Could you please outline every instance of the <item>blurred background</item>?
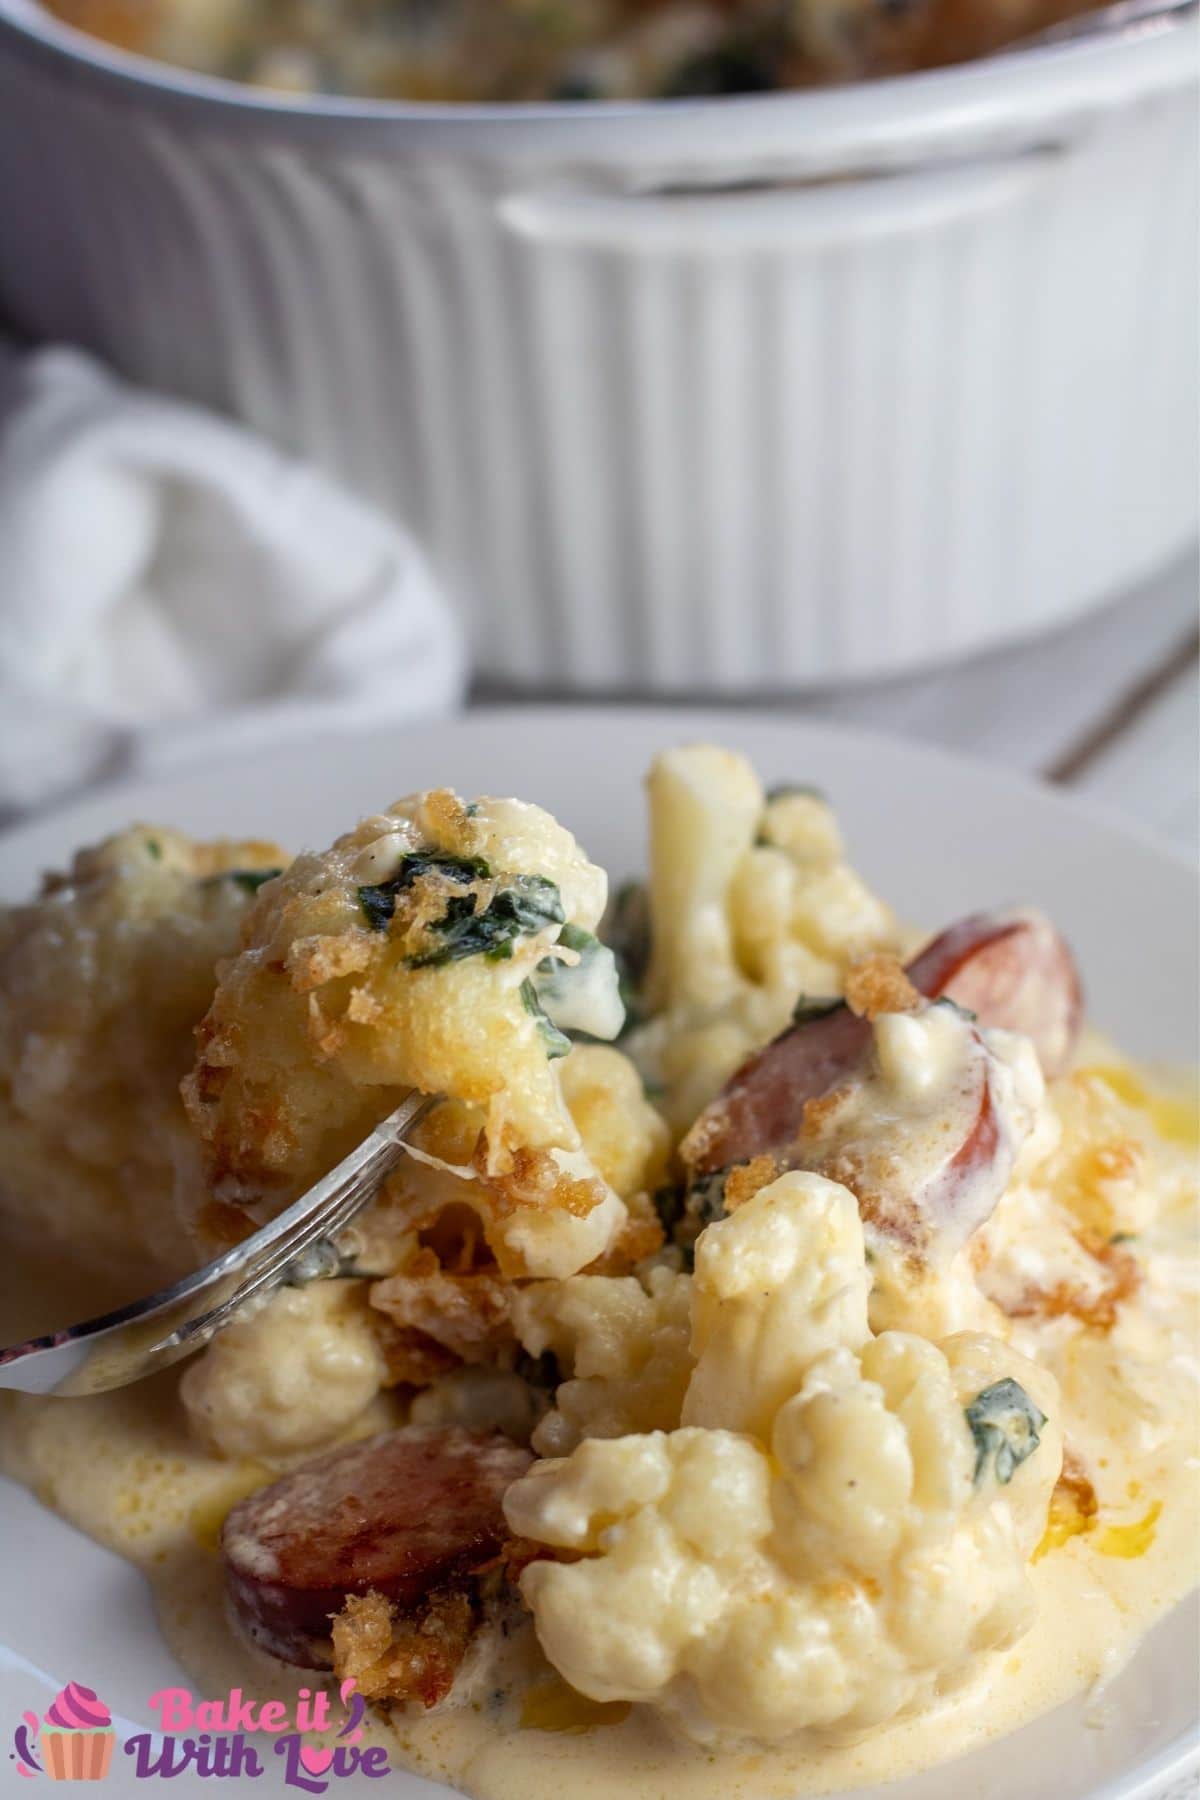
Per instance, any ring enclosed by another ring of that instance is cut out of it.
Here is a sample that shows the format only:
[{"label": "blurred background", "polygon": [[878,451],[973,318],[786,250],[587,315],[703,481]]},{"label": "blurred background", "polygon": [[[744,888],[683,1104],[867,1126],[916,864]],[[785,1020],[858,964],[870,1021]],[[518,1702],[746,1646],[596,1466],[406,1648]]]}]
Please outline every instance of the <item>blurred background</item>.
[{"label": "blurred background", "polygon": [[0,0],[0,741],[0,817],[128,767],[253,744],[266,734],[442,713],[481,699],[753,703],[920,737],[1072,784],[1153,831],[1190,845],[1197,840],[1197,25],[1195,4],[1134,0],[1102,10],[1071,0],[40,0]]}]

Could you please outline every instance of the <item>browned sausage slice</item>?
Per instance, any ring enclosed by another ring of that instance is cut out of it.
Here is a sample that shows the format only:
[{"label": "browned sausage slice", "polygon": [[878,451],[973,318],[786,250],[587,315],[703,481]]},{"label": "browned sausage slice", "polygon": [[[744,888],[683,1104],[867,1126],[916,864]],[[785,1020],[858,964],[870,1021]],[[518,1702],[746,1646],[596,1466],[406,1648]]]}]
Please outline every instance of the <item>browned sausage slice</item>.
[{"label": "browned sausage slice", "polygon": [[1014,1135],[996,1097],[996,1061],[972,1023],[957,1018],[952,1072],[932,1110],[919,1101],[910,1108],[898,1094],[871,1095],[872,1077],[866,1070],[811,1104],[785,1160],[789,1166],[813,1170],[845,1185],[855,1194],[870,1245],[888,1244],[921,1262],[958,1248],[991,1214],[1009,1178],[1022,1138]]},{"label": "browned sausage slice", "polygon": [[502,1511],[504,1491],[531,1465],[531,1453],[501,1436],[450,1428],[407,1428],[344,1446],[305,1464],[234,1506],[221,1532],[227,1587],[236,1619],[252,1640],[281,1660],[309,1668],[330,1666],[330,1619],[352,1594],[381,1593],[401,1612],[419,1609],[432,1592],[470,1588],[474,1571],[497,1554],[508,1535]]},{"label": "browned sausage slice", "polygon": [[1032,1039],[1044,1072],[1049,1078],[1062,1072],[1069,1062],[1081,1026],[1083,1006],[1080,978],[1070,947],[1045,915],[1028,908],[1007,913],[972,915],[946,930],[914,959],[907,971],[917,989],[932,999],[945,995],[976,1014],[984,1028],[1018,1031]]},{"label": "browned sausage slice", "polygon": [[[1046,1075],[1058,1074],[1069,1062],[1082,1019],[1082,995],[1077,969],[1069,946],[1045,916],[1031,909],[1006,913],[972,915],[943,932],[909,964],[907,972],[916,989],[930,999],[947,996],[976,1014],[981,1027],[1021,1031],[1032,1039]],[[685,1136],[680,1153],[694,1179],[786,1147],[799,1131],[806,1102],[824,1095],[854,1072],[870,1045],[871,1025],[844,1006],[793,1026],[742,1065]]]},{"label": "browned sausage slice", "polygon": [[694,1179],[786,1146],[800,1129],[805,1103],[828,1092],[857,1067],[865,1055],[871,1039],[871,1024],[842,1005],[822,1016],[791,1027],[744,1063],[689,1129],[680,1146],[681,1157]]}]

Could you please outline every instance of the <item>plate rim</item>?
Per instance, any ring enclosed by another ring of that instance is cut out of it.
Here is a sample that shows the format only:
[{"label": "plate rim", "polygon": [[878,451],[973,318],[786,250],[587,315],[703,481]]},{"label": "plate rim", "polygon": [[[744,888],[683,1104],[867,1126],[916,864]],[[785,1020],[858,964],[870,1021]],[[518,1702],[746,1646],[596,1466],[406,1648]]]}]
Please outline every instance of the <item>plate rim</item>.
[{"label": "plate rim", "polygon": [[661,721],[686,732],[690,724],[728,719],[736,730],[738,723],[794,729],[883,753],[898,748],[935,768],[963,772],[1013,794],[1036,794],[1040,803],[1138,846],[1191,877],[1200,894],[1200,866],[1187,850],[1160,833],[1103,802],[1040,776],[982,756],[895,732],[790,714],[773,708],[753,709],[748,703],[688,702],[673,704],[563,702],[474,704],[436,719],[365,723],[360,727],[320,729],[311,733],[280,732],[277,738],[254,751],[202,752],[177,763],[142,767],[137,762],[19,814],[0,827],[0,851],[20,846],[22,840],[87,805],[118,799],[122,792],[211,778],[240,761],[285,754],[300,744],[306,753],[317,745],[353,744],[372,737],[417,735],[464,726],[592,721],[600,725]]},{"label": "plate rim", "polygon": [[[239,763],[278,760],[282,765],[291,753],[307,758],[325,747],[331,759],[367,740],[428,739],[430,732],[523,730],[531,726],[589,728],[598,733],[632,727],[659,733],[665,742],[735,739],[741,728],[800,733],[812,740],[851,747],[864,757],[904,750],[911,771],[926,768],[968,778],[998,796],[1035,796],[1042,811],[1086,824],[1104,836],[1117,854],[1123,844],[1187,879],[1192,895],[1200,900],[1200,871],[1191,855],[1151,829],[1094,799],[979,755],[895,733],[739,703],[597,704],[561,702],[530,704],[501,703],[471,706],[436,721],[371,722],[290,736],[282,733],[255,752],[206,753],[155,767],[132,764],[7,822],[0,831],[0,862],[48,832],[70,837],[72,817],[97,806],[116,814],[124,796],[167,791],[183,784],[196,790],[220,784]],[[1188,1727],[1150,1756],[1107,1778],[1089,1794],[1089,1800],[1182,1800],[1181,1784],[1200,1773],[1200,1714]],[[0,869],[0,890],[8,885]],[[106,829],[120,829],[116,818]],[[74,846],[64,841],[62,855]]]}]

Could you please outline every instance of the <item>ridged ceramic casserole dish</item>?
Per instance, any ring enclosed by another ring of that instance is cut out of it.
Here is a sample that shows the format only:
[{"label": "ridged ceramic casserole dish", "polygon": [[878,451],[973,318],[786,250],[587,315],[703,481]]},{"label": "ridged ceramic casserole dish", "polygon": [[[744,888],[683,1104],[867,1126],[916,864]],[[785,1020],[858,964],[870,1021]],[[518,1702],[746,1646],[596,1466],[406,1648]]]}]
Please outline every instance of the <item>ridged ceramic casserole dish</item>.
[{"label": "ridged ceramic casserole dish", "polygon": [[394,510],[422,534],[471,623],[477,657],[501,681],[581,690],[748,691],[902,670],[1044,627],[1128,586],[1181,549],[1196,528],[1196,26],[1192,21],[835,90],[700,101],[492,108],[284,98],[167,69],[84,38],[28,0],[0,0],[0,309],[23,332],[89,344],[132,378],[230,411]]}]

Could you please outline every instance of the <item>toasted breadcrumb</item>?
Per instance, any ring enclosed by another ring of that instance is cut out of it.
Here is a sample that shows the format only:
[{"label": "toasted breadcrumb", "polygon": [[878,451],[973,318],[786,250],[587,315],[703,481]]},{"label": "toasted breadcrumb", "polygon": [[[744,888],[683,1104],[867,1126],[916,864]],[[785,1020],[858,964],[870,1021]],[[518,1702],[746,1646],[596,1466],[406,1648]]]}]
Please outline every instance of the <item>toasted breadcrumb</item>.
[{"label": "toasted breadcrumb", "polygon": [[466,1593],[442,1590],[428,1595],[418,1616],[402,1617],[383,1595],[373,1590],[362,1596],[348,1596],[342,1611],[332,1619],[334,1673],[340,1680],[352,1677],[365,1699],[400,1703],[415,1701],[428,1710],[448,1695],[475,1629],[475,1612]]},{"label": "toasted breadcrumb", "polygon": [[478,1364],[494,1361],[503,1345],[512,1342],[509,1289],[494,1271],[480,1270],[459,1274],[442,1268],[432,1248],[420,1247],[402,1270],[371,1286],[370,1306],[388,1315],[402,1331],[416,1331],[450,1352],[463,1363]]},{"label": "toasted breadcrumb", "polygon": [[907,976],[899,959],[890,953],[878,952],[863,958],[848,970],[845,980],[845,998],[852,1012],[871,1021],[883,1013],[901,1013],[914,1010],[920,1003],[921,997]]},{"label": "toasted breadcrumb", "polygon": [[606,1252],[586,1267],[585,1273],[592,1275],[618,1276],[628,1274],[644,1259],[655,1254],[665,1242],[665,1234],[657,1217],[638,1217],[632,1213],[622,1225],[617,1236]]},{"label": "toasted breadcrumb", "polygon": [[584,1217],[603,1201],[605,1190],[598,1178],[568,1174],[547,1150],[520,1148],[498,1151],[490,1147],[485,1131],[480,1137],[472,1162],[481,1179],[486,1180],[495,1212],[501,1218],[523,1206],[544,1209],[556,1208],[578,1217]]},{"label": "toasted breadcrumb", "polygon": [[832,1125],[838,1114],[853,1101],[853,1087],[847,1084],[806,1101],[803,1108],[800,1137],[815,1137]]},{"label": "toasted breadcrumb", "polygon": [[726,1179],[724,1190],[724,1205],[727,1213],[731,1213],[776,1179],[781,1172],[781,1167],[777,1159],[768,1154],[761,1154],[745,1164],[737,1166],[730,1171]]},{"label": "toasted breadcrumb", "polygon": [[1068,1446],[1064,1451],[1061,1471],[1056,1486],[1056,1493],[1062,1491],[1069,1496],[1079,1514],[1084,1518],[1094,1517],[1098,1511],[1098,1502],[1094,1487],[1081,1460]]},{"label": "toasted breadcrumb", "polygon": [[386,1386],[426,1387],[458,1366],[460,1361],[457,1355],[420,1330],[399,1326],[385,1314],[378,1313],[373,1320],[373,1327],[386,1367]]},{"label": "toasted breadcrumb", "polygon": [[1103,1284],[1098,1292],[1085,1290],[1062,1280],[1049,1289],[1031,1284],[1014,1300],[1000,1303],[1009,1317],[1044,1319],[1072,1316],[1088,1329],[1107,1334],[1116,1323],[1119,1306],[1136,1292],[1141,1283],[1141,1271],[1136,1259],[1121,1246],[1106,1242],[1086,1233],[1076,1233],[1077,1240],[1098,1265]]}]

